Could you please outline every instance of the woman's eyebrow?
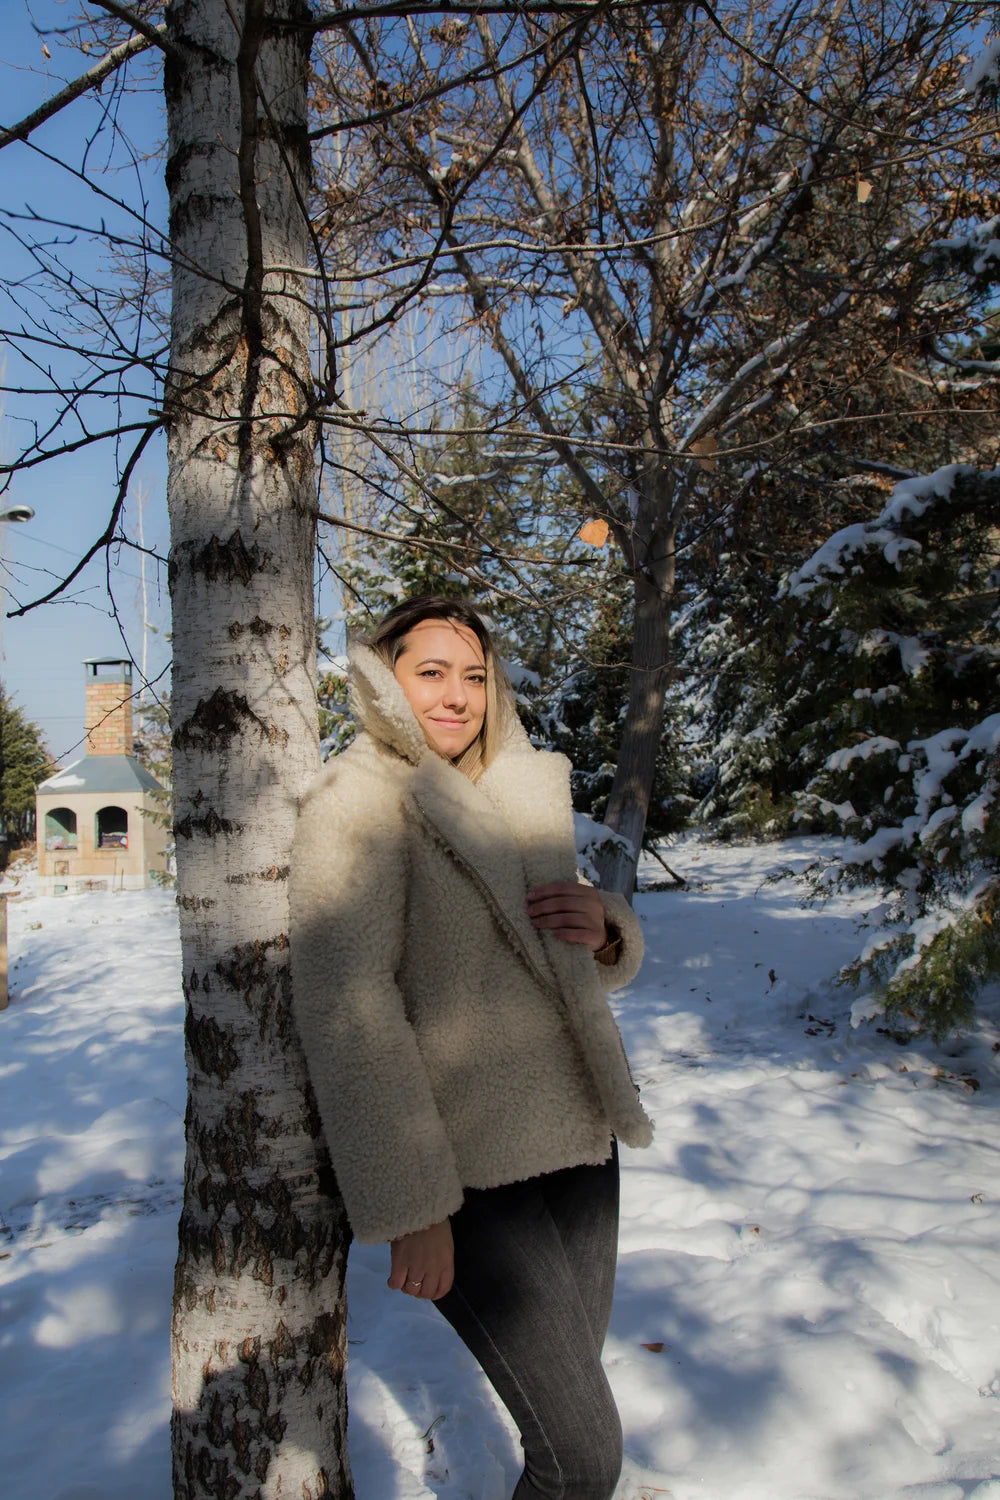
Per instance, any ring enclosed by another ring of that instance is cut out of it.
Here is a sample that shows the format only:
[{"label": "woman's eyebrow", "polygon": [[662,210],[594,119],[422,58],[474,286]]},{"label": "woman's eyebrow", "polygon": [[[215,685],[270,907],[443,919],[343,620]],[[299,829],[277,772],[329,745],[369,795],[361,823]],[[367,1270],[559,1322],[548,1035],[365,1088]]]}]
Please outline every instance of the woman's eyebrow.
[{"label": "woman's eyebrow", "polygon": [[[418,668],[424,665],[437,665],[445,667],[451,667],[454,663],[448,659],[438,658],[426,658],[415,663]],[[476,663],[468,666],[463,670],[470,671],[486,671],[485,664]]]}]

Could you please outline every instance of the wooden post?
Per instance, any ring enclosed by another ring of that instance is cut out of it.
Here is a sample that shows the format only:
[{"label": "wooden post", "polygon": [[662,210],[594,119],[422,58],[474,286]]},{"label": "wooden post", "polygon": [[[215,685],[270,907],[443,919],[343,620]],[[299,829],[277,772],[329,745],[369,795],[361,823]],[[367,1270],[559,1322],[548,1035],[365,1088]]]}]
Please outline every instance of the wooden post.
[{"label": "wooden post", "polygon": [[9,1001],[8,987],[7,930],[7,899],[5,894],[0,894],[0,1010],[6,1009]]}]

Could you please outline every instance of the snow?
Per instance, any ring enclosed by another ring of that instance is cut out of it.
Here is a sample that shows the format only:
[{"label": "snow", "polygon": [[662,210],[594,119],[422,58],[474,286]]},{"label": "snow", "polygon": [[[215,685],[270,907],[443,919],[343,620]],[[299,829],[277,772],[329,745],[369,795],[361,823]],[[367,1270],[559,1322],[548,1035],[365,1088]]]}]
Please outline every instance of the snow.
[{"label": "snow", "polygon": [[833,575],[843,575],[859,552],[880,547],[889,565],[898,567],[907,553],[920,550],[920,544],[914,539],[899,535],[898,529],[908,516],[919,517],[937,500],[948,500],[958,476],[978,472],[968,465],[953,464],[941,468],[928,475],[909,477],[896,484],[888,501],[878,516],[869,523],[854,523],[833,533],[800,568],[789,574],[782,591],[794,597],[805,597]]},{"label": "snow", "polygon": [[595,861],[604,847],[617,844],[631,858],[634,851],[631,843],[608,826],[595,820],[588,815],[574,810],[573,815],[575,847],[579,870],[589,882],[600,884],[600,878]]},{"label": "snow", "polygon": [[[986,995],[975,1029],[940,1046],[910,1039],[904,1046],[857,1021],[874,1008],[828,980],[859,949],[858,927],[871,931],[870,894],[834,892],[819,910],[801,905],[802,887],[789,876],[834,848],[820,839],[756,847],[683,842],[667,853],[690,887],[636,898],[650,948],[642,977],[616,1004],[657,1135],[649,1152],[624,1152],[620,1276],[605,1360],[623,1415],[627,1456],[619,1500],[1000,1500],[1000,1197],[996,1185],[996,1113],[1000,1097],[1000,995]],[[13,1000],[0,1019],[0,1415],[7,1493],[67,1500],[168,1500],[169,1304],[180,1186],[184,1084],[176,910],[167,891],[36,899],[26,879],[9,905]],[[387,1292],[385,1250],[354,1247],[350,1269],[351,1445],[358,1500],[508,1500],[518,1468],[516,1438],[470,1357],[432,1307]]]},{"label": "snow", "polygon": [[541,687],[541,678],[538,673],[508,658],[502,658],[502,664],[511,685],[515,692],[521,693],[526,689],[537,692]]},{"label": "snow", "polygon": [[1000,714],[992,714],[970,730],[961,758],[977,753],[994,753],[1000,745]]},{"label": "snow", "polygon": [[925,259],[931,259],[935,253],[951,254],[967,252],[974,254],[972,265],[973,273],[981,276],[990,266],[990,261],[1000,259],[1000,216],[996,216],[976,226],[964,234],[934,242]]},{"label": "snow", "polygon": [[968,835],[985,833],[989,818],[989,810],[993,799],[990,794],[982,793],[966,806],[962,813],[961,824],[964,833]]},{"label": "snow", "polygon": [[825,769],[830,772],[838,772],[849,768],[855,760],[865,761],[874,756],[901,749],[898,741],[881,735],[871,737],[860,743],[846,747],[831,754],[825,761]]},{"label": "snow", "polygon": [[964,80],[964,88],[967,94],[973,94],[985,82],[1000,83],[1000,38],[994,38],[985,49],[970,65]]},{"label": "snow", "polygon": [[839,530],[826,539],[802,568],[792,573],[789,580],[789,589],[793,596],[802,596],[832,573],[840,574],[844,573],[846,562],[856,553],[873,543],[886,545],[895,539],[894,533],[880,529],[873,531],[869,523],[854,523]]}]

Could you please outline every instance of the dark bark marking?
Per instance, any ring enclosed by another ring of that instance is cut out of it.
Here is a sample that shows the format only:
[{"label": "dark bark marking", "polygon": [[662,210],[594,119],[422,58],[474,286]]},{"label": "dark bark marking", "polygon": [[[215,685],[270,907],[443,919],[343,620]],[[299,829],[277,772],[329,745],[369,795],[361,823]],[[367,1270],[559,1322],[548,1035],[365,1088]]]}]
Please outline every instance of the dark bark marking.
[{"label": "dark bark marking", "polygon": [[210,584],[220,579],[230,584],[237,582],[248,585],[256,575],[265,571],[271,562],[271,554],[262,550],[255,540],[248,548],[238,527],[227,540],[222,540],[216,533],[200,548],[190,544],[188,562],[191,573],[201,573]]},{"label": "dark bark marking", "polygon": [[247,872],[240,874],[233,874],[225,876],[227,884],[240,885],[249,885],[257,881],[263,881],[274,882],[287,880],[290,873],[290,865],[272,865],[269,869],[253,872]]},{"label": "dark bark marking", "polygon": [[266,1375],[261,1367],[258,1359],[255,1355],[249,1362],[249,1370],[246,1380],[246,1387],[248,1403],[264,1417],[267,1413],[269,1408],[270,1396],[269,1387]]},{"label": "dark bark marking", "polygon": [[253,1465],[252,1442],[252,1431],[251,1424],[235,1418],[232,1425],[232,1443],[236,1456],[236,1466],[242,1473],[247,1474],[251,1472]]},{"label": "dark bark marking", "polygon": [[[217,1390],[213,1394],[209,1407],[208,1419],[206,1425],[206,1433],[211,1443],[216,1447],[221,1447],[226,1443],[227,1431],[224,1409],[224,1403],[220,1394]],[[212,1380],[212,1372],[210,1364],[203,1369],[203,1379],[207,1385]]]},{"label": "dark bark marking", "polygon": [[214,1458],[208,1451],[201,1449],[196,1456],[192,1454],[194,1460],[193,1471],[189,1485],[189,1495],[208,1495],[213,1500],[237,1500],[242,1487],[235,1476],[230,1476],[228,1459],[222,1458]]},{"label": "dark bark marking", "polygon": [[277,1363],[282,1360],[293,1358],[295,1351],[295,1344],[284,1322],[279,1319],[275,1331],[275,1335],[269,1346],[269,1352],[272,1363]]},{"label": "dark bark marking", "polygon": [[[263,620],[258,613],[253,620],[245,624],[238,621],[232,622],[229,627],[229,635],[235,641],[246,631],[256,638],[263,639],[277,627]],[[280,627],[282,633],[287,633],[287,627]]]},{"label": "dark bark marking", "polygon": [[262,736],[273,741],[277,731],[270,729],[252,710],[244,695],[217,687],[208,699],[201,698],[191,714],[172,734],[172,744],[175,749],[193,749],[214,752],[227,746],[231,740],[242,734],[249,725],[255,726]]},{"label": "dark bark marking", "polygon": [[[206,221],[216,217],[221,203],[223,213],[229,214],[229,205],[216,194],[191,192],[184,197],[172,197],[168,218],[171,241],[185,238],[192,228],[196,229]],[[189,160],[195,160],[198,156],[211,157],[211,148],[198,147],[187,152]],[[235,298],[226,301],[226,309],[229,313],[238,305]]]},{"label": "dark bark marking", "polygon": [[238,1351],[238,1357],[243,1364],[252,1365],[259,1359],[261,1348],[261,1340],[259,1336],[247,1336],[241,1341]]},{"label": "dark bark marking", "polygon": [[[188,1007],[185,1023],[185,1038],[191,1054],[200,1071],[206,1075],[213,1076],[224,1082],[239,1066],[240,1056],[231,1036],[224,1032],[212,1017],[204,1014],[197,1015]],[[192,983],[196,977],[192,974]]]},{"label": "dark bark marking", "polygon": [[266,1038],[269,1028],[273,1026],[279,1038],[285,1039],[292,1031],[289,997],[289,976],[286,964],[273,962],[273,954],[286,954],[289,947],[288,935],[283,933],[271,938],[234,948],[228,961],[216,963],[215,971],[222,981],[245,999],[248,1009],[256,1014],[259,1034],[262,1040]]},{"label": "dark bark marking", "polygon": [[269,953],[273,948],[277,953],[288,949],[288,935],[280,934],[273,939],[256,939],[252,944],[238,945],[232,950],[230,958],[216,963],[215,972],[232,990],[247,996],[250,991],[258,990],[269,996],[273,993],[275,976],[270,969]]},{"label": "dark bark marking", "polygon": [[222,1218],[228,1205],[236,1198],[244,1184],[243,1177],[247,1169],[254,1170],[260,1163],[257,1143],[263,1121],[257,1109],[256,1096],[253,1090],[245,1090],[227,1107],[218,1124],[198,1130],[196,1137],[200,1157],[209,1175],[207,1193],[217,1220]]},{"label": "dark bark marking", "polygon": [[177,903],[182,909],[195,911],[200,910],[207,910],[213,908],[217,905],[215,898],[205,897],[198,897],[178,894]]},{"label": "dark bark marking", "polygon": [[341,1318],[335,1312],[324,1312],[317,1317],[309,1332],[309,1354],[315,1358],[328,1358],[337,1345],[341,1328]]},{"label": "dark bark marking", "polygon": [[205,837],[214,838],[220,833],[230,834],[239,830],[230,820],[220,817],[213,809],[209,809],[208,813],[202,817],[196,818],[189,813],[183,819],[175,820],[173,830],[176,838],[190,839],[197,833],[202,833]]},{"label": "dark bark marking", "polygon": [[[305,1090],[305,1100],[307,1116],[307,1123],[310,1137],[315,1140],[323,1136],[323,1128],[314,1091],[312,1087],[311,1080],[307,1079]],[[336,1195],[336,1187],[328,1154],[324,1149],[323,1158],[324,1170],[329,1173],[330,1183],[323,1186],[327,1192],[332,1184],[334,1196]]]}]

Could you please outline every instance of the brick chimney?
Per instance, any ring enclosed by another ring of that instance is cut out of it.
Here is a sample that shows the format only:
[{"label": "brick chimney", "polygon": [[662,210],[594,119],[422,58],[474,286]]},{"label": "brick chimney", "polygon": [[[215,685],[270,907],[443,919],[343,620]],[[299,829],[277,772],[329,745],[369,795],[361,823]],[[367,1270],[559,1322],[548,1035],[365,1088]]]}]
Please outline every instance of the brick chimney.
[{"label": "brick chimney", "polygon": [[133,750],[132,681],[132,665],[130,661],[117,659],[88,659],[84,663],[86,674],[86,699],[85,718],[88,755],[131,755]]}]

